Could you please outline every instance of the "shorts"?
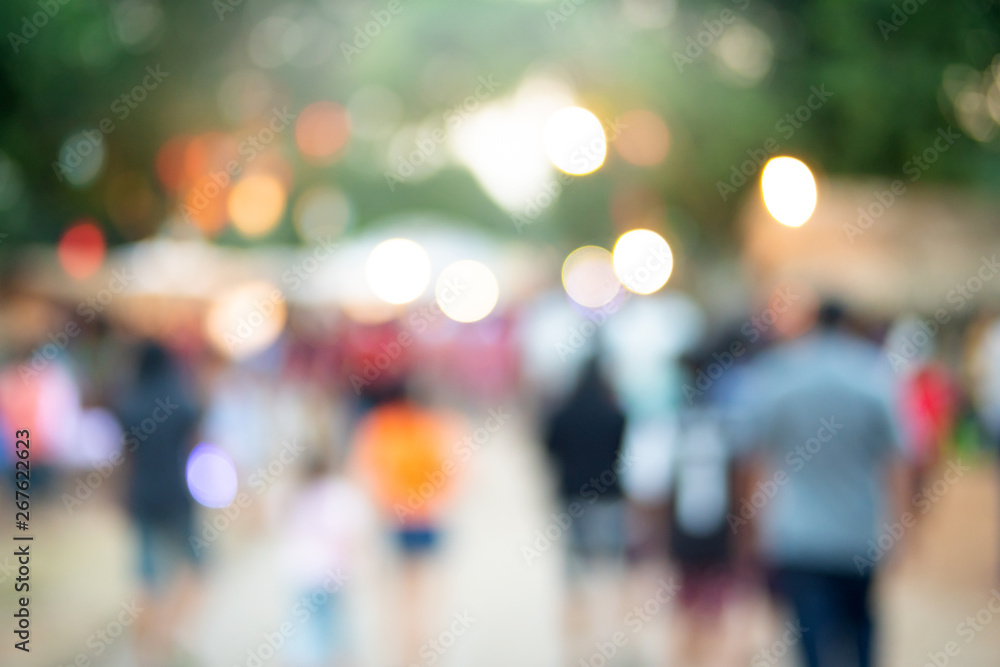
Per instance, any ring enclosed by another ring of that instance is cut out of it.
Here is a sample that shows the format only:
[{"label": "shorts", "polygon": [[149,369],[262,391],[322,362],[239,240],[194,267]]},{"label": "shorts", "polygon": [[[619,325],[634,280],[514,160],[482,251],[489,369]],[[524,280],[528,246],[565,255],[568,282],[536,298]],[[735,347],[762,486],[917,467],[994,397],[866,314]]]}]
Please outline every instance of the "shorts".
[{"label": "shorts", "polygon": [[568,507],[575,503],[582,505],[582,513],[574,517],[572,512],[568,514],[572,517],[572,524],[570,528],[571,548],[575,555],[584,558],[619,558],[623,556],[626,538],[625,515],[625,502],[620,499],[594,501],[579,499],[569,501]]},{"label": "shorts", "polygon": [[428,526],[416,526],[402,528],[396,532],[397,543],[404,554],[412,556],[425,554],[434,550],[440,541],[440,536],[439,531]]}]

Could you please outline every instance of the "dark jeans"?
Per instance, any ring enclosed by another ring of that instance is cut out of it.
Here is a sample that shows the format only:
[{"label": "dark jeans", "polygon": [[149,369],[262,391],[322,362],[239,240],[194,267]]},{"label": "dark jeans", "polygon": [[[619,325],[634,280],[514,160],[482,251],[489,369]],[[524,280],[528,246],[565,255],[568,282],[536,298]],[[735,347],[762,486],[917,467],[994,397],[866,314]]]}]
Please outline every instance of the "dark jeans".
[{"label": "dark jeans", "polygon": [[776,591],[793,609],[803,630],[800,645],[807,667],[870,667],[872,660],[874,627],[870,607],[871,576],[834,573],[808,569],[783,567],[773,572]]}]

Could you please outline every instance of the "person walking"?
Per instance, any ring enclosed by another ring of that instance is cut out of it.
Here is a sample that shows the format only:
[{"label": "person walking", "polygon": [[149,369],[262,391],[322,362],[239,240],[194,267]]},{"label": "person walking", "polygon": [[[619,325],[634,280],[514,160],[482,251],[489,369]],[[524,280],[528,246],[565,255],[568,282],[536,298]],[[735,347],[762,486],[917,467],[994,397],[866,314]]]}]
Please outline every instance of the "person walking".
[{"label": "person walking", "polygon": [[892,383],[877,347],[848,332],[844,308],[831,302],[821,308],[815,328],[799,339],[781,344],[759,357],[748,387],[754,396],[757,483],[752,488],[767,500],[759,510],[758,545],[763,561],[769,566],[777,594],[789,604],[798,621],[795,637],[808,667],[851,665],[866,667],[872,664],[876,631],[871,598],[873,575],[884,560],[870,549],[888,531],[895,541],[903,536],[894,529],[904,506],[891,507],[893,498],[902,501],[907,485],[903,452],[892,417]]}]

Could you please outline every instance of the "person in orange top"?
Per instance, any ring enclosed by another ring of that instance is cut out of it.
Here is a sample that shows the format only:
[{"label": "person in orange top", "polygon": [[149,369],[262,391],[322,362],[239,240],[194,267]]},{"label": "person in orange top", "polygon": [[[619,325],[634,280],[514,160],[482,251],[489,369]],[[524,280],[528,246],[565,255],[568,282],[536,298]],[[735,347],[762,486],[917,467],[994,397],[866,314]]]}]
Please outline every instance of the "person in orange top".
[{"label": "person in orange top", "polygon": [[362,477],[380,508],[398,522],[397,534],[404,553],[415,554],[431,550],[438,541],[437,519],[450,494],[457,469],[456,462],[448,458],[446,450],[452,431],[447,419],[402,397],[395,397],[372,410],[360,424],[356,433],[355,452]]},{"label": "person in orange top", "polygon": [[422,627],[428,619],[438,618],[431,607],[437,603],[435,591],[440,590],[430,563],[424,557],[435,550],[440,538],[439,522],[441,514],[451,495],[458,467],[455,459],[449,456],[447,446],[456,441],[455,423],[445,415],[420,406],[403,396],[403,392],[398,388],[380,397],[379,404],[367,414],[357,428],[353,452],[360,475],[376,503],[384,513],[396,522],[395,536],[405,559],[401,611],[404,617],[401,621],[404,653],[408,659],[417,660],[417,653],[428,628]]}]

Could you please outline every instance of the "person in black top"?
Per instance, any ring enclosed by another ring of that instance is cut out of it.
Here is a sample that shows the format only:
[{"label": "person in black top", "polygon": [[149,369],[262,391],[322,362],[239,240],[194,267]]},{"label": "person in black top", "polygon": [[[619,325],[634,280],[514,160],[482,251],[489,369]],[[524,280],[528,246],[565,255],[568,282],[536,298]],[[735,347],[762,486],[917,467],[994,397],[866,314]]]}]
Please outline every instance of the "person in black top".
[{"label": "person in black top", "polygon": [[[570,595],[584,600],[571,599],[567,606],[567,622],[572,653],[579,647],[593,651],[593,640],[604,635],[612,625],[621,623],[625,534],[625,506],[619,479],[622,469],[620,458],[626,419],[602,375],[597,359],[588,362],[574,391],[549,419],[546,437],[547,447],[557,472],[559,491],[563,508],[545,529],[546,537],[568,538],[572,565],[585,570],[590,593],[603,584],[600,597],[589,605],[582,580],[576,577],[571,581]],[[603,616],[606,622],[594,623],[595,616]]]},{"label": "person in black top", "polygon": [[193,573],[198,559],[191,540],[194,505],[186,483],[185,464],[192,447],[199,416],[192,390],[184,380],[178,363],[164,347],[152,342],[143,345],[139,352],[136,377],[116,408],[125,432],[125,452],[128,474],[125,506],[139,533],[139,568],[142,581],[145,612],[136,620],[137,646],[150,665],[163,659],[182,611],[189,605],[193,592]]}]

